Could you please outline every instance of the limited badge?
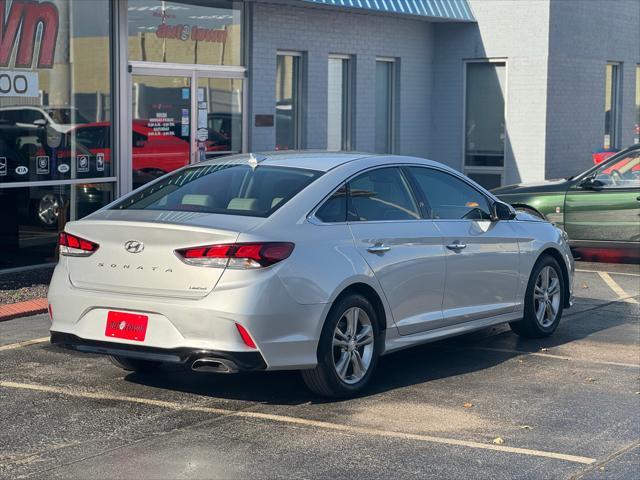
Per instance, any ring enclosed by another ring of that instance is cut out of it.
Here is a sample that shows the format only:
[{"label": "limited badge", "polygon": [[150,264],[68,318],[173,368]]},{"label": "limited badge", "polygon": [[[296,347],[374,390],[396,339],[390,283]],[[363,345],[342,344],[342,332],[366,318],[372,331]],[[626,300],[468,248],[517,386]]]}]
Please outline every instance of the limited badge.
[{"label": "limited badge", "polygon": [[40,175],[48,175],[50,172],[50,157],[48,156],[37,156],[36,159],[36,173]]},{"label": "limited badge", "polygon": [[0,157],[0,176],[6,176],[7,174],[7,158],[5,157]]},{"label": "limited badge", "polygon": [[77,161],[76,168],[77,172],[81,173],[90,171],[89,170],[89,156],[87,155],[78,155],[76,158],[76,163]]},{"label": "limited badge", "polygon": [[104,155],[103,153],[97,153],[96,156],[96,170],[102,172],[103,172],[105,168],[105,164]]}]

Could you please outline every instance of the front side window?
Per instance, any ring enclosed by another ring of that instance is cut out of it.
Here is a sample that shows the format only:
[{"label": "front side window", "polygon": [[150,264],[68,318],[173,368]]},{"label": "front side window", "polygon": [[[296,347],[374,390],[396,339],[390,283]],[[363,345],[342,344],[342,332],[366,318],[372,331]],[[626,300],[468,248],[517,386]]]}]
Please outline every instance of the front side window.
[{"label": "front side window", "polygon": [[598,169],[595,174],[595,180],[599,181],[601,186],[605,188],[640,188],[640,150],[636,150],[628,155],[621,158],[614,159]]},{"label": "front side window", "polygon": [[300,131],[301,71],[301,55],[279,54],[277,58],[276,71],[276,116],[275,120],[276,134],[276,150],[300,149]]},{"label": "front side window", "polygon": [[254,168],[246,164],[224,164],[204,165],[181,170],[143,189],[139,192],[115,205],[113,209],[180,211],[267,217],[322,174],[320,172],[304,169],[269,166],[258,166]]},{"label": "front side window", "polygon": [[437,170],[421,167],[410,167],[408,169],[428,203],[426,207],[428,217],[433,219],[476,220],[491,220],[489,203],[486,197],[470,185],[450,174]]},{"label": "front side window", "polygon": [[618,110],[617,106],[618,102],[619,78],[619,64],[610,63],[606,65],[605,76],[605,91],[604,120],[604,149],[617,147],[617,136]]},{"label": "front side window", "polygon": [[468,62],[466,66],[465,141],[464,171],[472,179],[487,188],[493,188],[501,185],[504,169],[505,135],[505,86],[506,64],[493,62]]},{"label": "front side window", "polygon": [[413,220],[421,218],[415,201],[408,185],[400,170],[396,168],[382,168],[364,173],[349,182],[349,206],[348,217],[350,221],[379,221],[402,220]]}]

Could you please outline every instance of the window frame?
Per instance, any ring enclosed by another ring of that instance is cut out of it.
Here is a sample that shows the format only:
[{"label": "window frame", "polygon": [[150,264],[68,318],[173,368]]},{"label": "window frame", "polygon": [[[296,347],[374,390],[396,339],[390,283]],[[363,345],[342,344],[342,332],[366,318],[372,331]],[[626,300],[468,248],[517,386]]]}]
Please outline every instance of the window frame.
[{"label": "window frame", "polygon": [[[376,57],[375,62],[375,67],[379,63],[387,63],[390,67],[389,77],[388,102],[388,107],[389,117],[387,123],[387,130],[389,137],[389,147],[387,152],[374,152],[380,154],[394,154],[396,151],[396,133],[397,123],[396,119],[397,109],[397,103],[398,65],[399,63],[397,59],[392,57]],[[374,135],[375,133],[375,123],[377,119],[377,114],[374,107]],[[374,142],[374,151],[375,149],[375,140]]]},{"label": "window frame", "polygon": [[[496,199],[489,196],[468,180],[463,176],[439,167],[414,163],[394,163],[364,168],[344,179],[316,204],[307,215],[307,221],[312,224],[319,226],[340,225],[355,223],[361,224],[366,223],[392,223],[405,222],[436,221],[440,222],[447,221],[481,221],[476,219],[434,219],[426,216],[427,210],[428,200],[423,196],[422,191],[417,184],[415,178],[408,169],[412,167],[428,169],[451,175],[453,177],[458,179],[476,191],[487,200],[490,208],[496,203]],[[350,192],[349,184],[354,178],[374,170],[393,167],[400,169],[402,175],[407,182],[411,194],[418,207],[421,218],[417,219],[393,220],[381,220],[351,221],[346,218],[345,221],[337,222],[324,222],[315,215],[318,210],[344,185],[346,185],[347,193],[347,217],[348,215]]]},{"label": "window frame", "polygon": [[[506,143],[506,138],[508,122],[508,91],[509,63],[507,57],[494,57],[490,58],[463,59],[462,105],[462,150],[461,167],[460,171],[466,174],[500,174],[500,185],[504,185],[507,172]],[[505,70],[504,83],[504,110],[503,114],[505,127],[505,145],[503,145],[503,165],[498,167],[492,166],[466,166],[467,150],[466,134],[467,130],[467,103],[468,69],[468,65],[475,63],[503,64]]]},{"label": "window frame", "polygon": [[[351,151],[353,147],[352,135],[354,123],[353,114],[353,102],[354,80],[352,56],[345,54],[328,54],[327,67],[331,60],[339,60],[342,62],[343,76],[341,85],[343,98],[341,107],[342,111],[341,140],[340,151]],[[329,96],[327,92],[327,105],[329,101]],[[327,126],[329,121],[327,113]],[[328,147],[328,139],[327,141],[327,149]]]},{"label": "window frame", "polygon": [[[276,50],[276,76],[275,95],[276,99],[278,86],[277,81],[277,69],[278,57],[285,57],[289,56],[294,58],[297,63],[297,68],[293,69],[297,73],[292,80],[293,82],[293,89],[296,94],[293,127],[293,138],[295,145],[288,150],[299,150],[304,148],[303,136],[304,124],[303,113],[304,93],[303,89],[304,85],[304,52],[300,51]],[[275,116],[274,121],[274,148],[277,144],[277,100],[274,99],[274,112]]]},{"label": "window frame", "polygon": [[[603,147],[608,148],[620,148],[621,103],[621,91],[623,71],[623,63],[615,61],[607,61],[605,66],[604,85],[604,104],[603,141]],[[610,131],[609,138],[609,145],[607,146],[605,142],[605,138],[607,134],[606,127],[606,102],[611,101],[611,108],[609,118]],[[612,66],[611,93],[611,99],[607,98],[606,86],[607,76],[607,69]]]}]

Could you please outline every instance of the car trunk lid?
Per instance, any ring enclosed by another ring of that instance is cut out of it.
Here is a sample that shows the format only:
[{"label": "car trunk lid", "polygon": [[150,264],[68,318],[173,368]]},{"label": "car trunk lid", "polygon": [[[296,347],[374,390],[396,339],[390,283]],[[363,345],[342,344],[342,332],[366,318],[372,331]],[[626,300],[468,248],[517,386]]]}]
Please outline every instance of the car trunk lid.
[{"label": "car trunk lid", "polygon": [[[90,219],[68,224],[65,231],[96,243],[100,246],[95,253],[87,257],[66,257],[71,283],[77,288],[109,292],[169,297],[200,298],[210,293],[223,273],[224,268],[209,268],[184,264],[173,251],[177,249],[223,243],[234,243],[239,234],[252,228],[261,219],[246,217],[241,222],[230,216],[215,215],[218,219],[205,222],[200,215],[195,222],[181,223],[163,223],[128,220],[112,220]],[[201,226],[210,222],[210,227]]]}]

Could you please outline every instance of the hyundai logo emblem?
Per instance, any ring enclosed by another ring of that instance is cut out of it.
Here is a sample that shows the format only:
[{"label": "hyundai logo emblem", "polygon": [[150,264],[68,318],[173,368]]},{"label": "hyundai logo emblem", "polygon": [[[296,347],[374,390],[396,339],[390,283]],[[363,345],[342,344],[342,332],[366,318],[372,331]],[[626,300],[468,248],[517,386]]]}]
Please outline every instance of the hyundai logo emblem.
[{"label": "hyundai logo emblem", "polygon": [[142,252],[144,249],[144,245],[142,242],[134,240],[130,240],[130,241],[125,242],[124,247],[127,252],[135,254],[138,253]]}]

